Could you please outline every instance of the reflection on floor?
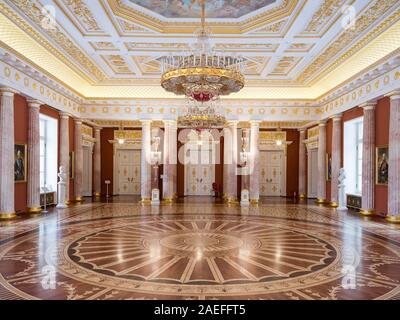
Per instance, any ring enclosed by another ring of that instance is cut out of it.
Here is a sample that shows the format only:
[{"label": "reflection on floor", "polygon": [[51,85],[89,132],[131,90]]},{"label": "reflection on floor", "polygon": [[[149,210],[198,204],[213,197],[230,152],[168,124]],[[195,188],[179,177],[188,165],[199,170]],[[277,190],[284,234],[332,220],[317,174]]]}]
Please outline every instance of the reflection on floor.
[{"label": "reflection on floor", "polygon": [[309,202],[294,203],[293,199],[264,199],[260,205],[246,208],[224,206],[210,198],[191,198],[182,199],[176,204],[158,207],[142,206],[133,198],[114,198],[106,202],[86,202],[63,211],[54,210],[46,216],[20,220],[0,226],[0,299],[257,299],[400,299],[400,227],[377,220],[369,220],[350,213],[338,213],[333,209],[319,207]]}]

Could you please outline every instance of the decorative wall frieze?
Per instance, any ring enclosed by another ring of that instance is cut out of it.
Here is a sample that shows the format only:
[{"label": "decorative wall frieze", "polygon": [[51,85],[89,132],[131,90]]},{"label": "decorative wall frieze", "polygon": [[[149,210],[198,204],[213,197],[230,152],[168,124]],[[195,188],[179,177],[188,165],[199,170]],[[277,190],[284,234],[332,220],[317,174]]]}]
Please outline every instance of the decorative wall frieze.
[{"label": "decorative wall frieze", "polygon": [[321,110],[321,119],[327,118],[338,113],[340,113],[369,101],[381,98],[392,91],[400,88],[400,50],[398,50],[398,54],[354,78],[352,81],[346,83],[334,90],[321,97],[318,101]]},{"label": "decorative wall frieze", "polygon": [[33,99],[36,99],[63,112],[67,112],[74,116],[79,116],[79,106],[83,103],[83,99],[64,86],[61,85],[41,72],[8,53],[4,49],[0,48],[0,85],[13,88],[22,94]]}]

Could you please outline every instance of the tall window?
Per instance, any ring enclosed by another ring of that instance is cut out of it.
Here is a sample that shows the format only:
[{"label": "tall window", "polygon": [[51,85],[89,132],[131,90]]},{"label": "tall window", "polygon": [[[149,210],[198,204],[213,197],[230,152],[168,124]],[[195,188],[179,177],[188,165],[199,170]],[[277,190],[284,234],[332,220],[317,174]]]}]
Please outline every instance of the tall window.
[{"label": "tall window", "polygon": [[355,133],[356,154],[357,152],[356,159],[356,193],[361,194],[362,188],[362,165],[363,143],[363,123],[364,122],[360,121],[355,123],[355,127],[356,135]]},{"label": "tall window", "polygon": [[47,132],[47,121],[41,117],[40,122],[40,187],[43,188],[46,184],[46,156],[47,152],[46,148]]},{"label": "tall window", "polygon": [[346,188],[346,193],[350,194],[361,195],[362,191],[362,164],[363,142],[363,118],[361,117],[345,122],[344,125],[344,166],[346,174],[346,178],[345,182]]},{"label": "tall window", "polygon": [[48,191],[57,191],[57,174],[58,152],[58,120],[41,114],[40,118],[40,183],[41,191],[45,186]]}]

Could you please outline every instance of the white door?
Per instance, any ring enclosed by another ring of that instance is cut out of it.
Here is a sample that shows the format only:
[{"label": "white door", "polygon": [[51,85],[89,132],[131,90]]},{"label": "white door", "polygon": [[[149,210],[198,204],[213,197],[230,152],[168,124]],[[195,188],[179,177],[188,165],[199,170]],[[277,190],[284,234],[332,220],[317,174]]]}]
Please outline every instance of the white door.
[{"label": "white door", "polygon": [[310,149],[308,153],[308,198],[315,198],[317,197],[318,181],[318,149]]},{"label": "white door", "polygon": [[82,191],[82,195],[85,196],[92,196],[92,154],[91,150],[92,149],[87,146],[83,146],[83,172]]},{"label": "white door", "polygon": [[141,190],[140,181],[141,157],[140,150],[117,150],[117,162],[118,170],[117,168],[118,182],[118,194],[123,195],[140,195]]},{"label": "white door", "polygon": [[190,161],[185,166],[186,171],[185,174],[185,182],[186,186],[185,195],[212,195],[212,184],[214,181],[214,161],[211,160],[213,155],[212,150],[203,150],[199,148],[194,150],[188,149],[186,155]]},{"label": "white door", "polygon": [[260,151],[260,196],[281,196],[282,190],[282,163],[283,151]]}]

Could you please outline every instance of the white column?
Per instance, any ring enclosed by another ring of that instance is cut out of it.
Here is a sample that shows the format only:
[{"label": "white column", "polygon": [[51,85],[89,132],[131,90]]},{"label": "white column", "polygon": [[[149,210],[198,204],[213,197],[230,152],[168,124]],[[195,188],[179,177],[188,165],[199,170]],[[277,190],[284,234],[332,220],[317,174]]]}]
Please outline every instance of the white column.
[{"label": "white column", "polygon": [[386,219],[391,222],[400,222],[400,91],[390,93],[390,104],[391,102],[390,111],[389,138],[389,155],[388,186],[388,213]]},{"label": "white column", "polygon": [[75,132],[75,169],[74,182],[75,200],[78,202],[82,201],[82,194],[83,172],[83,159],[82,136],[82,121],[79,119],[74,119],[75,127],[74,134]]},{"label": "white column", "polygon": [[257,204],[259,200],[259,125],[260,121],[250,121],[250,178],[250,182],[249,193],[250,203]]},{"label": "white column", "polygon": [[176,121],[172,121],[170,128],[170,141],[169,139],[170,147],[170,157],[172,169],[172,189],[173,199],[177,199],[177,123]]},{"label": "white column", "polygon": [[65,196],[67,205],[69,202],[69,180],[70,182],[69,175],[70,170],[69,165],[69,114],[65,113],[60,113],[60,166],[63,166],[67,175],[65,182],[65,188],[66,192]]},{"label": "white column", "polygon": [[227,200],[228,190],[228,184],[229,166],[231,159],[232,158],[230,154],[231,150],[231,138],[230,131],[228,127],[223,128],[224,141],[224,145],[223,162],[223,200]]},{"label": "white column", "polygon": [[376,103],[374,102],[372,103],[367,103],[361,106],[364,110],[363,127],[363,142],[362,165],[362,208],[359,212],[363,215],[369,215],[374,214],[374,202],[375,180],[375,172],[374,168],[375,158],[375,109]]},{"label": "white column", "polygon": [[306,166],[306,146],[304,142],[306,139],[306,129],[300,129],[299,131],[300,135],[299,144],[299,179],[298,183],[299,183],[298,187],[299,191],[299,198],[301,199],[305,199],[306,197]]},{"label": "white column", "polygon": [[28,212],[33,213],[40,213],[42,210],[40,204],[40,128],[39,124],[40,106],[42,104],[40,101],[32,100],[28,100],[28,111],[29,115],[28,132],[28,149],[27,192],[27,204]]},{"label": "white column", "polygon": [[142,125],[142,136],[141,157],[141,202],[149,204],[151,200],[151,120],[145,120],[141,121]]},{"label": "white column", "polygon": [[94,193],[95,197],[100,197],[101,195],[101,134],[100,132],[101,128],[99,127],[95,127],[94,130],[95,145],[94,146],[94,171],[93,169],[94,175]]},{"label": "white column", "polygon": [[319,121],[319,129],[318,152],[318,187],[317,198],[316,202],[320,204],[325,203],[326,201],[326,145],[326,121]]},{"label": "white column", "polygon": [[339,173],[341,165],[341,144],[342,128],[341,121],[343,115],[339,114],[332,117],[333,122],[332,139],[332,166],[331,170],[332,174],[331,181],[331,198],[330,207],[338,207],[338,203],[339,201],[338,197],[339,187]]},{"label": "white column", "polygon": [[10,88],[1,88],[0,91],[1,98],[0,105],[0,172],[0,219],[9,219],[15,217],[14,196],[14,119],[14,94],[17,92]]},{"label": "white column", "polygon": [[229,121],[228,124],[229,129],[229,133],[231,137],[230,150],[231,157],[231,162],[228,166],[228,171],[227,188],[228,186],[227,199],[228,203],[237,203],[237,151],[238,147],[237,132],[237,121]]},{"label": "white column", "polygon": [[176,146],[177,140],[176,142],[177,128],[176,121],[166,120],[164,123],[164,153],[163,176],[163,201],[167,203],[173,202],[175,194],[174,193],[176,189],[176,165],[177,161]]}]

